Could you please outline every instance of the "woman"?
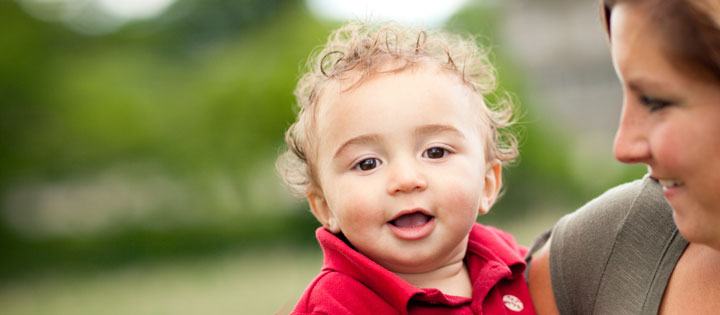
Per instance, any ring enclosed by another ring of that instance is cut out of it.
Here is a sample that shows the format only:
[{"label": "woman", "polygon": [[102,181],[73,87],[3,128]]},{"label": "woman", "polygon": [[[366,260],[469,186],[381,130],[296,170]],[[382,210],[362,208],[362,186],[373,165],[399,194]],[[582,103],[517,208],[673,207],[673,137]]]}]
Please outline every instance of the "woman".
[{"label": "woman", "polygon": [[538,314],[720,314],[720,0],[605,0],[602,12],[610,42],[612,59],[624,91],[621,119],[615,141],[615,157],[623,163],[645,163],[650,173],[643,179],[614,188],[558,222],[550,238],[532,260],[529,282]]}]

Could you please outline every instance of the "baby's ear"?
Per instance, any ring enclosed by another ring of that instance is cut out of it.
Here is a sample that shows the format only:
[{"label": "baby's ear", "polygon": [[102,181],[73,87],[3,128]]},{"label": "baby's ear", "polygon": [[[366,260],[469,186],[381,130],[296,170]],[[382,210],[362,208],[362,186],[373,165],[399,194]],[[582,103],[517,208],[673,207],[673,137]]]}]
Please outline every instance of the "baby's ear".
[{"label": "baby's ear", "polygon": [[340,232],[340,227],[338,222],[328,205],[324,198],[315,193],[309,193],[306,198],[307,198],[310,207],[313,214],[322,225],[332,233],[336,234]]},{"label": "baby's ear", "polygon": [[488,213],[492,205],[493,205],[497,198],[502,185],[502,164],[497,158],[487,163],[485,176],[484,179],[484,185],[480,208],[479,211],[482,215]]}]

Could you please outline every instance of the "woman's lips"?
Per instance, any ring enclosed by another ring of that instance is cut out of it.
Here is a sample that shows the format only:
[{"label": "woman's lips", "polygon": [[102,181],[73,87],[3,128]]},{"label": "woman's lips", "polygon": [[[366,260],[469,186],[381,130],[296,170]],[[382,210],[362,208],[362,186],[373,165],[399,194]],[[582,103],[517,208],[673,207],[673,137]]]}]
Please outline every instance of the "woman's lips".
[{"label": "woman's lips", "polygon": [[658,179],[659,184],[665,188],[666,187],[671,187],[683,185],[683,182],[678,180],[666,179]]},{"label": "woman's lips", "polygon": [[435,221],[434,217],[420,210],[412,210],[401,214],[387,223],[388,226],[394,235],[400,239],[409,240],[414,240],[421,239],[429,235],[435,227]]},{"label": "woman's lips", "polygon": [[658,179],[658,181],[662,187],[663,191],[663,195],[664,195],[666,199],[670,200],[684,187],[684,183],[682,181],[676,180],[662,179]]}]

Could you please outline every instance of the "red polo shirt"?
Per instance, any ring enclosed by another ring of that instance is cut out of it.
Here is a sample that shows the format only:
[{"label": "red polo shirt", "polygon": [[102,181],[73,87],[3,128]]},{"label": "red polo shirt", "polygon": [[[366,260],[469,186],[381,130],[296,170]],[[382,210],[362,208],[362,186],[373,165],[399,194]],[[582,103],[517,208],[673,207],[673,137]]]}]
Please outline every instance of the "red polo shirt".
[{"label": "red polo shirt", "polygon": [[479,314],[535,314],[523,273],[525,266],[523,258],[527,249],[516,244],[512,235],[498,229],[476,223],[471,230],[465,259],[472,282],[472,298],[445,295],[439,289],[417,288],[353,249],[335,235],[320,227],[315,233],[324,253],[324,262],[321,272],[310,284],[300,299],[292,314]]}]

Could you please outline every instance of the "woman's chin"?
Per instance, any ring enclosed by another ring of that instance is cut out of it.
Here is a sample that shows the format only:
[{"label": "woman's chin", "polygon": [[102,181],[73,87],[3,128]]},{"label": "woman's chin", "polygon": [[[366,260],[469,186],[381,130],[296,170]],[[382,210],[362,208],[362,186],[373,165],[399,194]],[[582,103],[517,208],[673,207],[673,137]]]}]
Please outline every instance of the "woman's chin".
[{"label": "woman's chin", "polygon": [[673,218],[680,234],[689,242],[695,244],[705,245],[720,251],[720,229],[717,228],[718,225],[698,217],[692,218],[687,215],[691,214],[695,211],[701,211],[698,209],[686,209],[682,208],[678,209],[674,209],[673,214]]}]

